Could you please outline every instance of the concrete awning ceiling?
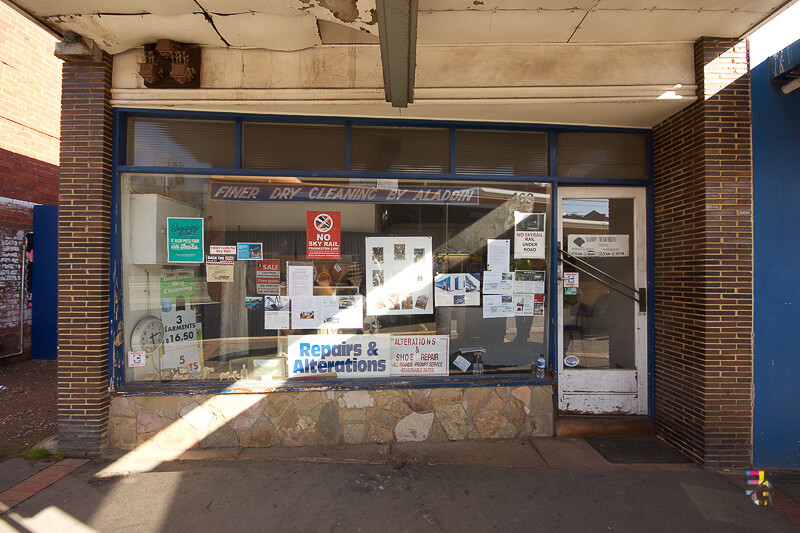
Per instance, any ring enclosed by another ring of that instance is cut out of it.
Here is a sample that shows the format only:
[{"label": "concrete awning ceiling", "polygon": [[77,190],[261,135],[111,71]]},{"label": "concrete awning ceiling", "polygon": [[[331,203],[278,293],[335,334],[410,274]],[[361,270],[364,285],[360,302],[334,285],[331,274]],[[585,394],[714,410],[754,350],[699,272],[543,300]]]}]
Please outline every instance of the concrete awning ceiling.
[{"label": "concrete awning ceiling", "polygon": [[[60,33],[70,30],[92,39],[104,50],[113,54],[163,38],[209,46],[226,46],[283,50],[295,50],[327,44],[318,23],[334,23],[353,31],[335,33],[335,41],[362,41],[379,34],[375,0],[129,0],[125,2],[109,2],[105,0],[15,0],[10,1]],[[419,0],[418,44],[522,43],[595,43],[693,41],[702,36],[741,37],[785,4],[782,0],[715,0],[655,2],[642,0],[579,0],[569,3],[553,0],[534,2],[527,0]]]},{"label": "concrete awning ceiling", "polygon": [[[386,95],[396,107],[415,101],[414,90],[426,89],[419,85],[420,75],[414,72],[430,52],[441,53],[442,47],[470,47],[477,52],[488,46],[528,47],[535,45],[573,47],[582,54],[588,45],[626,45],[691,43],[703,36],[735,38],[744,36],[787,5],[783,0],[681,0],[666,2],[638,0],[579,0],[569,3],[553,0],[377,0],[384,6],[404,5],[410,19],[398,25],[388,14],[385,21],[379,20],[381,10],[374,0],[129,0],[120,3],[103,0],[5,0],[60,35],[69,30],[94,41],[99,48],[116,55],[162,38],[217,49],[296,51],[344,46],[380,46]],[[393,67],[386,69],[389,55],[394,53]],[[614,57],[608,57],[609,68],[616,68]],[[406,83],[409,92],[398,90]],[[491,72],[491,65],[485,65],[485,72]],[[637,122],[621,121],[620,126]]]}]

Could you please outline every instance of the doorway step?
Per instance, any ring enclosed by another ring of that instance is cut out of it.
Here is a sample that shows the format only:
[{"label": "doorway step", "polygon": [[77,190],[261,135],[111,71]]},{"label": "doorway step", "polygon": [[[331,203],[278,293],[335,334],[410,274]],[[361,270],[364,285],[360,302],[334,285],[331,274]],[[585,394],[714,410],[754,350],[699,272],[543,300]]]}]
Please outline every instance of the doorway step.
[{"label": "doorway step", "polygon": [[592,436],[630,436],[653,435],[655,431],[653,420],[646,416],[614,416],[558,415],[555,426],[555,437],[580,438]]}]

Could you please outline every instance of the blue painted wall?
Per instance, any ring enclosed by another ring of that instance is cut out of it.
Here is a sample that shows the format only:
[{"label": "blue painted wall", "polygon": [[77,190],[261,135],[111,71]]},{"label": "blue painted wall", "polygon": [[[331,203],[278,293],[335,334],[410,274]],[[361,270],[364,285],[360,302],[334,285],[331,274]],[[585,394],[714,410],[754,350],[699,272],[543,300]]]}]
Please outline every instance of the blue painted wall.
[{"label": "blue painted wall", "polygon": [[57,298],[58,282],[57,277],[58,255],[58,206],[49,206],[39,205],[34,207],[34,245],[33,278],[33,296],[31,346],[31,359],[55,360],[57,356]]},{"label": "blue painted wall", "polygon": [[800,468],[800,237],[800,98],[800,89],[786,95],[770,83],[766,60],[751,71],[753,138],[754,237],[754,377],[755,393],[754,418],[754,466],[764,468]]}]

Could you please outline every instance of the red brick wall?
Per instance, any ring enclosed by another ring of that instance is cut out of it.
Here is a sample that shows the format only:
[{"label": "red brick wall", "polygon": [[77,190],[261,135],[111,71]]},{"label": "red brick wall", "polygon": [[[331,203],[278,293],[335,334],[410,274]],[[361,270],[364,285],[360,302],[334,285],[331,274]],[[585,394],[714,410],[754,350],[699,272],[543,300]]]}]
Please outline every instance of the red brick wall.
[{"label": "red brick wall", "polygon": [[110,98],[112,64],[110,56],[105,55],[103,63],[65,63],[63,69],[61,131],[61,157],[59,227],[58,414],[60,448],[70,455],[99,455],[106,446],[108,430],[108,364],[109,350],[108,329],[111,191],[112,114]]},{"label": "red brick wall", "polygon": [[22,348],[29,348],[30,310],[20,306],[24,234],[33,230],[32,204],[56,204],[58,200],[58,169],[61,61],[53,55],[56,39],[6,5],[0,2],[0,355],[15,353],[20,350],[20,319],[26,325]]},{"label": "red brick wall", "polygon": [[695,53],[698,101],[654,128],[655,212],[655,393],[657,430],[665,439],[701,463],[711,466],[747,466],[752,460],[752,183],[749,76],[746,45],[729,39],[702,38],[695,45]]}]

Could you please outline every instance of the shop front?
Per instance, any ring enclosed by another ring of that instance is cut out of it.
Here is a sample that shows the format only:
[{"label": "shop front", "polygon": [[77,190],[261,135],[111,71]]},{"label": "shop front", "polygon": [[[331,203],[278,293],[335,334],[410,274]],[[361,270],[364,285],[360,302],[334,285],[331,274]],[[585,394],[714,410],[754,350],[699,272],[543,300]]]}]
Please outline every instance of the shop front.
[{"label": "shop front", "polygon": [[552,436],[558,414],[652,415],[652,326],[650,224],[651,151],[649,131],[438,122],[117,110],[114,146],[112,261],[112,330],[109,444],[118,449],[278,446]]}]

